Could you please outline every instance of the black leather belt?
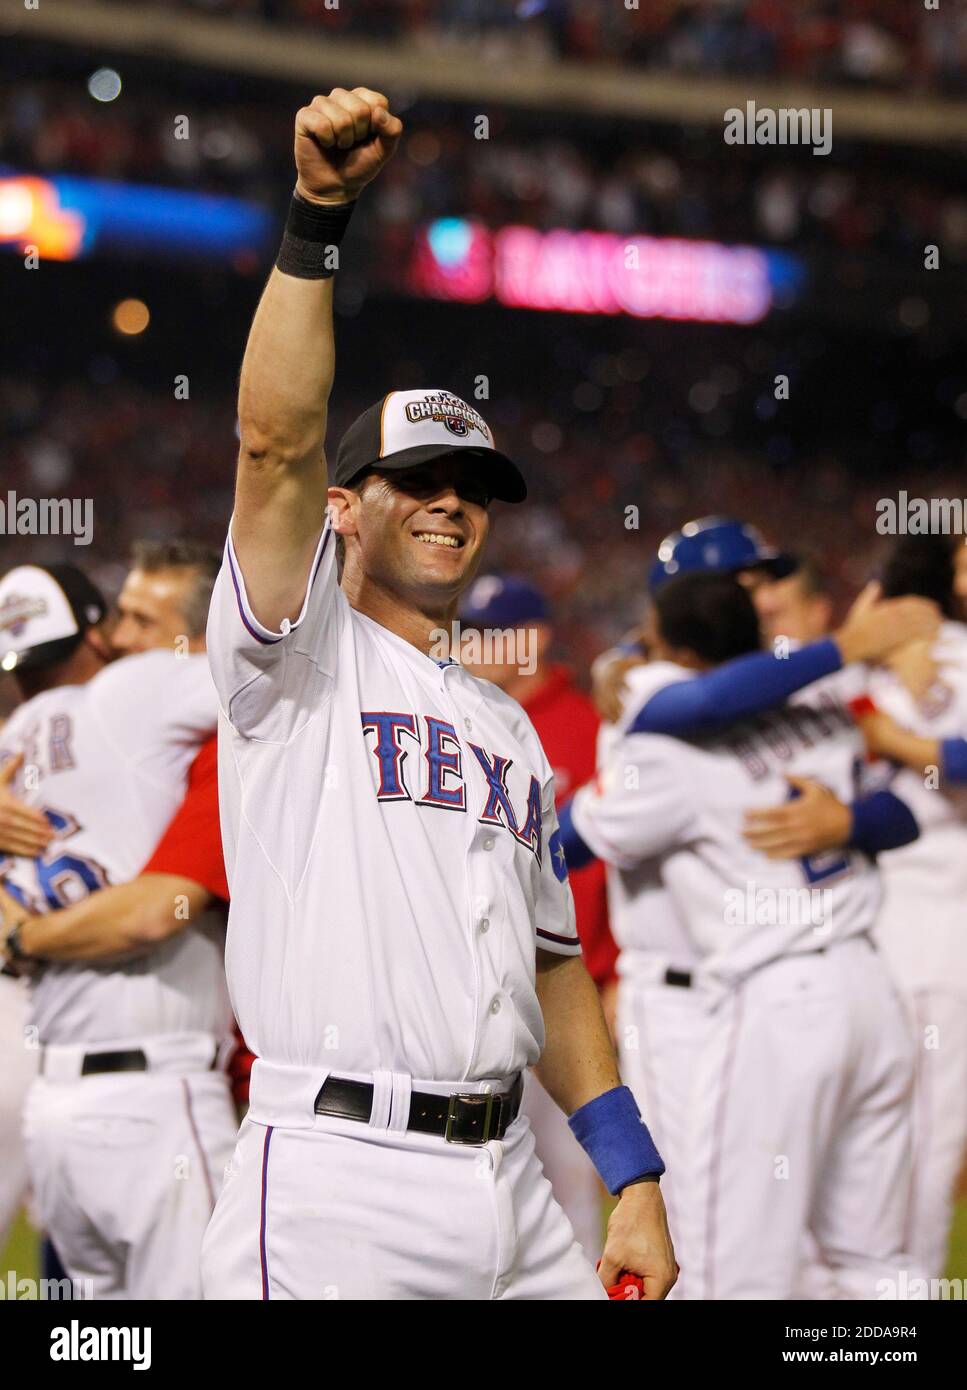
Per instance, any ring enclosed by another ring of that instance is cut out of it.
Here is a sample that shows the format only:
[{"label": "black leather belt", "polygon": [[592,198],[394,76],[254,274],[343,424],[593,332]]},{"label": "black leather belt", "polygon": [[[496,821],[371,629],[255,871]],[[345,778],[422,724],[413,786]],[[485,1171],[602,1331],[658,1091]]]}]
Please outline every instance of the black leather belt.
[{"label": "black leather belt", "polygon": [[665,971],[664,982],[666,985],[686,988],[690,988],[693,983],[693,977],[690,971],[670,968]]},{"label": "black leather belt", "polygon": [[89,1053],[84,1056],[81,1068],[81,1075],[92,1075],[119,1072],[142,1072],[148,1069],[147,1057],[142,1049],[135,1049],[124,1051],[110,1051]]},{"label": "black leather belt", "polygon": [[[691,988],[694,982],[692,971],[671,968],[667,968],[664,974],[664,985],[686,988]],[[824,945],[802,952],[794,953],[799,955],[818,954],[825,954],[829,947]],[[877,950],[876,945],[872,938],[866,933],[859,933],[855,939],[864,940],[873,951]],[[787,959],[785,956],[777,959]]]},{"label": "black leather belt", "polygon": [[[149,1070],[149,1063],[144,1050],[138,1049],[93,1052],[84,1054],[79,1075],[86,1076],[128,1072],[145,1072]],[[216,1045],[215,1054],[209,1069],[214,1070],[218,1065],[219,1050]],[[40,1072],[43,1076],[45,1070],[44,1061],[45,1051],[41,1051]]]},{"label": "black leather belt", "polygon": [[[411,1094],[407,1130],[443,1137],[449,1143],[478,1146],[503,1138],[511,1124],[519,1113],[523,1088],[523,1077],[519,1075],[509,1092],[458,1093],[439,1095],[416,1091]],[[374,1089],[373,1084],[330,1076],[319,1091],[314,1104],[315,1113],[368,1123],[372,1112]]]}]

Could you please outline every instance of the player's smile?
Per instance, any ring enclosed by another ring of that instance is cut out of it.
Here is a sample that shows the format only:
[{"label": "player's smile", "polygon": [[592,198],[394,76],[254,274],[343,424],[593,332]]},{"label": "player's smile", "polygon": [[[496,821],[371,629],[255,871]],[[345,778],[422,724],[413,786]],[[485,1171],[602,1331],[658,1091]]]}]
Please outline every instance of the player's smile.
[{"label": "player's smile", "polygon": [[463,548],[464,540],[456,534],[425,531],[414,532],[414,537],[422,543],[436,545],[454,549]]}]

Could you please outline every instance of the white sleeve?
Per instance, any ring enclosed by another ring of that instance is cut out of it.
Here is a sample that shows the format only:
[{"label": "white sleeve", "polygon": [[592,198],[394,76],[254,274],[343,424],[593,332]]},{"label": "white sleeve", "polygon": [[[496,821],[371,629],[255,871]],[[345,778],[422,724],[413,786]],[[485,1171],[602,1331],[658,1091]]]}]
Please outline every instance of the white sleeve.
[{"label": "white sleeve", "polygon": [[207,632],[209,662],[223,713],[241,735],[271,742],[287,743],[319,710],[330,696],[337,665],[341,633],[349,608],[338,584],[335,535],[328,521],[323,529],[307,578],[306,595],[298,618],[293,622],[284,620],[278,633],[266,628],[254,615],[247,596],[244,576],[229,532],[222,566],[214,587]]},{"label": "white sleeve", "polygon": [[695,835],[693,814],[685,788],[684,768],[681,763],[684,745],[672,738],[649,734],[636,734],[622,738],[594,780],[577,791],[572,803],[572,820],[577,833],[598,857],[620,869],[632,869],[644,859],[656,857],[686,842]]},{"label": "white sleeve", "polygon": [[631,668],[625,675],[626,692],[623,701],[621,714],[615,727],[622,734],[655,693],[669,685],[694,678],[694,673],[673,663],[661,659]]},{"label": "white sleeve", "polygon": [[[0,770],[9,761],[19,753],[23,752],[24,712],[32,701],[25,701],[14,710],[4,724],[0,728]],[[23,773],[22,768],[17,777],[17,783],[22,780]]]}]

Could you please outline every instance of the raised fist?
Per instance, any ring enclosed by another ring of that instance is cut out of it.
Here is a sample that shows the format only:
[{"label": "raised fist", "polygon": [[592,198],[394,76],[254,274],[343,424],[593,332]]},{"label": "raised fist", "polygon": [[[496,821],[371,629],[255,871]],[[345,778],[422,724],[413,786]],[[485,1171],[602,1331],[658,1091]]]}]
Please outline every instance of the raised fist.
[{"label": "raised fist", "polygon": [[311,202],[337,204],[353,201],[364,186],[372,180],[394,152],[403,128],[400,120],[389,113],[387,97],[362,87],[350,91],[335,87],[328,96],[317,95],[309,105],[299,110],[295,122],[295,158],[298,174],[296,191]]}]

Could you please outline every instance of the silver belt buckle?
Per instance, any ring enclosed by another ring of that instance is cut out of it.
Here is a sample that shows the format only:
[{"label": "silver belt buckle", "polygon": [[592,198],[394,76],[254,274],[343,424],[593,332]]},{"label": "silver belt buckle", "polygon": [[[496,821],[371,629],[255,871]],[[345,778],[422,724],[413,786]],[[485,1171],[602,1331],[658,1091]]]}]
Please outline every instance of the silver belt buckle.
[{"label": "silver belt buckle", "polygon": [[[449,1098],[446,1125],[444,1138],[446,1142],[461,1145],[480,1146],[490,1141],[490,1130],[495,1098],[503,1100],[501,1096],[495,1096],[494,1092],[489,1091],[481,1093],[461,1094],[452,1094]],[[462,1138],[453,1136],[453,1127],[458,1117],[456,1107],[459,1102],[472,1108],[484,1106],[483,1132],[481,1137]]]}]

